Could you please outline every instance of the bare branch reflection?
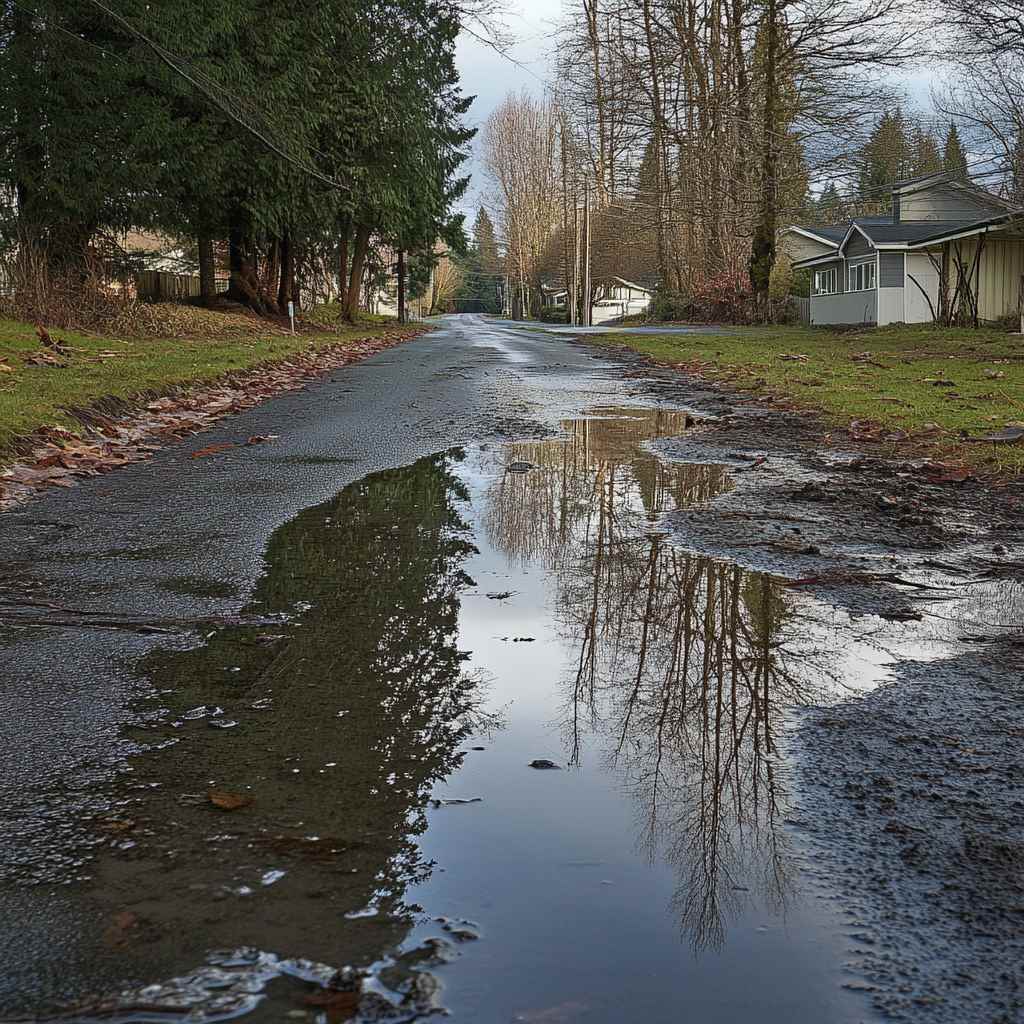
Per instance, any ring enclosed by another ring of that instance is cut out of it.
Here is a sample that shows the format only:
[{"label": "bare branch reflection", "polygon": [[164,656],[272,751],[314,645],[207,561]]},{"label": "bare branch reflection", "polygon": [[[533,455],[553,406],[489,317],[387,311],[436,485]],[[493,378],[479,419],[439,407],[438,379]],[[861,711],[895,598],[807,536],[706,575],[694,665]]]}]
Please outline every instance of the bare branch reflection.
[{"label": "bare branch reflection", "polygon": [[773,762],[782,707],[819,701],[825,665],[817,665],[779,588],[770,577],[678,550],[652,527],[660,513],[704,502],[730,486],[722,466],[664,464],[642,446],[646,440],[687,429],[683,413],[631,411],[626,417],[564,423],[567,440],[514,445],[507,458],[535,466],[526,474],[505,473],[490,490],[486,524],[491,541],[515,559],[540,560],[557,580],[557,622],[574,655],[567,672],[563,725],[570,762],[579,763],[588,736],[597,739],[608,769],[614,771],[637,802],[639,843],[650,858],[665,858],[679,879],[672,905],[683,931],[696,950],[721,946],[729,920],[754,896],[775,910],[784,910],[792,885],[785,835],[779,827],[783,797]]}]

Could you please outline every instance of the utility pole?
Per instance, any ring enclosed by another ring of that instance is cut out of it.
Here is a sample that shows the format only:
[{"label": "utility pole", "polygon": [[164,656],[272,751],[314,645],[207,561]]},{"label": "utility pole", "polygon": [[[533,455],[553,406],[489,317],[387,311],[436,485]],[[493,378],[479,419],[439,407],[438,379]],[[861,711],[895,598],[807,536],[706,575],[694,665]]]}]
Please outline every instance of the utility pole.
[{"label": "utility pole", "polygon": [[579,211],[575,192],[573,198],[573,218],[572,265],[568,270],[569,281],[567,282],[569,323],[576,326],[578,319],[579,262]]},{"label": "utility pole", "polygon": [[591,229],[589,179],[584,178],[584,233],[585,237],[584,264],[582,326],[591,326],[592,314],[591,291]]}]

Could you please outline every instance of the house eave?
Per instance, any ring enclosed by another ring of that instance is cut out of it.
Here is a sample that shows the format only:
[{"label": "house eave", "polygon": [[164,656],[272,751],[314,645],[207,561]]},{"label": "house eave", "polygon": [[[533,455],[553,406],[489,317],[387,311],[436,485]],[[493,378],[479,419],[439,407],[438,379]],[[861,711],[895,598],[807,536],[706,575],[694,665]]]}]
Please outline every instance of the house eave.
[{"label": "house eave", "polygon": [[845,255],[845,249],[852,236],[855,231],[861,234],[866,240],[872,248],[876,247],[874,241],[866,231],[853,220],[842,241],[836,249],[841,255]]},{"label": "house eave", "polygon": [[795,269],[802,269],[824,263],[829,263],[841,261],[843,257],[837,250],[831,253],[807,258],[801,260],[793,261],[792,266]]},{"label": "house eave", "polygon": [[987,233],[1004,225],[1022,214],[1010,212],[1006,214],[967,225],[960,231],[939,233],[912,244],[909,248],[916,249]]},{"label": "house eave", "polygon": [[791,225],[785,231],[792,232],[803,236],[812,240],[831,247],[835,247],[835,240],[827,238],[809,230],[796,225]]}]

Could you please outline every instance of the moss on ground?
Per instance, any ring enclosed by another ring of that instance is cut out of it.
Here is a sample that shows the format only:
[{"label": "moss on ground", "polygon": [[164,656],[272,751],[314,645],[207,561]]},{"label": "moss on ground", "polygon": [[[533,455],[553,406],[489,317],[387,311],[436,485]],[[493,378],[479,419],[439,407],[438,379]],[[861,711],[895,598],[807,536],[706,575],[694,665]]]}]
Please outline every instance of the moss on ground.
[{"label": "moss on ground", "polygon": [[822,411],[835,425],[847,425],[853,420],[867,420],[907,434],[942,456],[1003,473],[1024,473],[1024,444],[963,443],[963,435],[978,437],[1003,428],[1008,423],[1024,421],[1024,338],[1001,331],[900,326],[849,332],[803,327],[737,328],[729,334],[648,335],[612,334],[586,336],[583,340],[597,345],[629,348],[663,364],[685,368],[736,389],[783,396],[798,406]]},{"label": "moss on ground", "polygon": [[264,330],[256,320],[250,333],[213,334],[208,337],[162,338],[105,337],[61,330],[50,331],[52,339],[58,339],[68,348],[65,367],[29,364],[26,359],[49,351],[42,346],[33,325],[0,319],[0,460],[17,449],[20,441],[43,425],[57,424],[73,429],[81,427],[70,410],[80,409],[109,398],[131,400],[143,394],[168,393],[180,387],[212,381],[226,374],[283,359],[300,352],[384,336],[396,326],[394,322],[374,317],[358,324],[311,330],[292,336],[271,325]]}]

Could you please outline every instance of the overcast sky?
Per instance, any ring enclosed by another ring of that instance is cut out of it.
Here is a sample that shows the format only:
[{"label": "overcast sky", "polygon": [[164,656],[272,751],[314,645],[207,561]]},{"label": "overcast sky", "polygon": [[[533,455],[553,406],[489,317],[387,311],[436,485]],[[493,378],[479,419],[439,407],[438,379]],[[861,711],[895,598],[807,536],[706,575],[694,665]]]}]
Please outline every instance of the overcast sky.
[{"label": "overcast sky", "polygon": [[[505,19],[509,34],[517,40],[510,50],[511,61],[465,33],[458,39],[456,57],[464,94],[477,97],[466,116],[470,126],[481,128],[490,113],[510,91],[525,89],[537,94],[542,93],[548,70],[551,35],[561,13],[561,0],[519,0],[510,5]],[[470,169],[473,178],[469,192],[462,205],[468,211],[475,211],[481,201],[482,178],[475,159]],[[472,212],[467,220],[472,223]]]},{"label": "overcast sky", "polygon": [[[541,94],[549,77],[554,29],[562,14],[562,0],[511,0],[505,18],[508,34],[516,40],[510,51],[511,61],[465,33],[457,41],[456,57],[464,94],[477,97],[466,116],[470,126],[481,128],[490,113],[509,93],[525,89],[536,94]],[[904,93],[910,107],[928,109],[930,87],[935,78],[933,70],[918,67],[893,76],[892,85]],[[477,208],[486,199],[486,183],[475,156],[468,168],[473,180],[461,206],[467,213],[467,227],[471,226]]]}]

